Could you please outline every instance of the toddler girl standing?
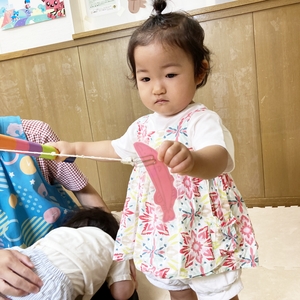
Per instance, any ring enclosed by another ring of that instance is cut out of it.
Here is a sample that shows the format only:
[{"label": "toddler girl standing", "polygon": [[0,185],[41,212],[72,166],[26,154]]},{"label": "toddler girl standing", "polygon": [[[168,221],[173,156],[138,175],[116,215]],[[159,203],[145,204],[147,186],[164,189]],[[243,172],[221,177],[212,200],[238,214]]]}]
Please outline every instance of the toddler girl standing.
[{"label": "toddler girl standing", "polygon": [[[134,260],[136,268],[143,272],[151,283],[161,288],[168,289],[172,300],[179,299],[191,300],[200,299],[226,300],[237,299],[242,287],[240,276],[242,268],[256,267],[258,263],[256,242],[246,206],[229,173],[234,169],[234,148],[232,138],[218,115],[201,104],[194,103],[193,98],[197,89],[205,84],[209,71],[210,51],[203,45],[204,33],[199,23],[187,14],[182,12],[162,13],[166,6],[166,1],[156,0],[153,5],[155,13],[134,32],[129,42],[128,51],[128,62],[142,102],[153,113],[142,117],[135,121],[121,138],[111,141],[103,141],[91,143],[58,143],[54,145],[61,153],[119,158],[137,156],[134,146],[134,142],[141,142],[157,150],[157,159],[168,167],[172,181],[171,204],[167,207],[162,199],[158,200],[155,185],[147,172],[147,167],[134,167],[129,183],[125,205],[115,246],[114,259],[119,260]],[[169,182],[160,182],[163,188],[170,189]]]}]

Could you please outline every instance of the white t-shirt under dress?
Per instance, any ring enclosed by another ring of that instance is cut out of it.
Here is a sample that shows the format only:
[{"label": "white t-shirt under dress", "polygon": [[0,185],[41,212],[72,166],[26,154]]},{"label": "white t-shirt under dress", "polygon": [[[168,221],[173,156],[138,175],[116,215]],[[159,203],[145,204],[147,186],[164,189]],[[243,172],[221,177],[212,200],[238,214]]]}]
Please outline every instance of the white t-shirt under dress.
[{"label": "white t-shirt under dress", "polygon": [[151,274],[158,278],[181,279],[220,273],[236,269],[254,267],[258,265],[257,246],[253,230],[246,206],[229,173],[234,167],[234,147],[231,135],[224,126],[219,116],[201,104],[192,104],[175,116],[162,116],[155,113],[144,116],[135,121],[121,138],[111,142],[117,154],[122,158],[137,156],[134,146],[134,142],[142,142],[157,150],[164,140],[179,141],[192,151],[198,150],[211,145],[219,145],[227,149],[229,156],[226,171],[218,177],[208,180],[173,174],[173,186],[176,192],[176,199],[168,209],[173,211],[174,218],[165,222],[166,208],[154,201],[156,190],[152,181],[144,166],[134,166],[129,182],[125,204],[115,245],[114,259],[119,261],[133,259],[137,268],[145,274]]}]

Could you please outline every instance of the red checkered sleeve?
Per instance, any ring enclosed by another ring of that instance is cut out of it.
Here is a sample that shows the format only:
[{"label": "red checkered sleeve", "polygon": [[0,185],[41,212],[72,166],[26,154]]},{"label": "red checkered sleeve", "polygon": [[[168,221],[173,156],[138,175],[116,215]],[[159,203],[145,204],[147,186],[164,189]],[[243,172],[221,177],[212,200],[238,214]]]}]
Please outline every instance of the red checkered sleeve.
[{"label": "red checkered sleeve", "polygon": [[[53,184],[54,181],[58,182],[67,189],[71,191],[78,191],[87,186],[88,180],[75,164],[76,163],[58,163],[52,160],[48,160],[40,158],[37,158],[37,162],[40,168],[43,175],[48,183]],[[55,142],[60,140],[56,134],[48,124],[41,121],[35,120],[27,120],[23,119],[22,122],[23,129],[28,141],[43,144],[50,142]]]}]

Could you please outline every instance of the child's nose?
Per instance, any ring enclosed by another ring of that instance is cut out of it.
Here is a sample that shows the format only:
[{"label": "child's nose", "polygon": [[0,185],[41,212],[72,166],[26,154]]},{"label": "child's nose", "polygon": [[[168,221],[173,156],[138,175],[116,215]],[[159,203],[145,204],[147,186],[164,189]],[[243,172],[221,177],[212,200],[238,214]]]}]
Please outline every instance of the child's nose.
[{"label": "child's nose", "polygon": [[154,95],[158,95],[165,94],[166,92],[166,91],[162,83],[158,81],[156,82],[155,83],[153,87],[153,93]]}]

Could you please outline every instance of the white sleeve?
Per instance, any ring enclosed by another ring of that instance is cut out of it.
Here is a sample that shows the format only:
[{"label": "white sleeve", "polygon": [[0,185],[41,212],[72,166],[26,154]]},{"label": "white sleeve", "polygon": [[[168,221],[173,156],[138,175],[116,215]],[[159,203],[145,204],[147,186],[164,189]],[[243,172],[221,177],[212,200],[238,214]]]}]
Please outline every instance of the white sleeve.
[{"label": "white sleeve", "polygon": [[113,261],[109,272],[106,281],[107,279],[108,286],[110,287],[113,283],[125,280],[131,280],[131,278],[129,260],[125,260],[127,261]]},{"label": "white sleeve", "polygon": [[111,144],[118,156],[122,158],[133,157],[133,158],[137,157],[137,154],[134,147],[134,144],[137,140],[137,129],[136,122],[135,122],[131,124],[127,130],[124,135],[117,139],[113,140],[112,140]]},{"label": "white sleeve", "polygon": [[192,137],[192,146],[194,151],[196,151],[209,146],[218,145],[223,147],[227,150],[229,155],[228,160],[227,166],[224,172],[231,172],[234,168],[234,145],[232,137],[229,131],[222,123],[222,121],[218,114],[210,110],[206,110],[199,113],[201,114],[191,121],[193,122],[190,133]]}]

